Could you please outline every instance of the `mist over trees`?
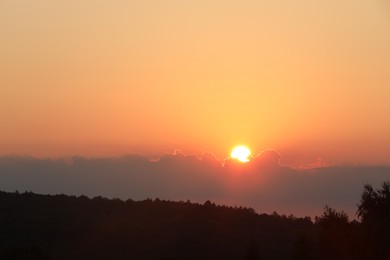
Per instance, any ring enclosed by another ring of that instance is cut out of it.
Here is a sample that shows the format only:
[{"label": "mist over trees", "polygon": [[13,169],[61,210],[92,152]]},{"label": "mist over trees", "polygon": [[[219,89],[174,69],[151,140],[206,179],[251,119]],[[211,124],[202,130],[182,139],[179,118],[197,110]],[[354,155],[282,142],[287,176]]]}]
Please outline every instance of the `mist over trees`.
[{"label": "mist over trees", "polygon": [[29,192],[0,193],[0,259],[172,259],[319,259],[389,259],[390,209],[390,182],[385,182],[376,190],[370,185],[365,185],[356,211],[360,221],[350,220],[345,211],[338,211],[326,205],[322,214],[313,220],[309,217],[300,218],[276,214],[258,214],[252,208],[215,205],[211,200],[203,203],[193,203],[189,201],[169,201],[157,199],[147,199],[142,201],[107,199],[100,196],[92,198],[84,196],[48,195],[40,195]]}]

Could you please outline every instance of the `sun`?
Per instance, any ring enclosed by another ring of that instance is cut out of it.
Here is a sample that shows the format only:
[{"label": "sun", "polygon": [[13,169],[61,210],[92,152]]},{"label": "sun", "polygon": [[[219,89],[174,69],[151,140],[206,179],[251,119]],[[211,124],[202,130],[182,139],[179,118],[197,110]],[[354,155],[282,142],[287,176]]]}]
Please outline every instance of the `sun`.
[{"label": "sun", "polygon": [[244,146],[241,145],[234,148],[231,153],[231,158],[237,159],[239,161],[244,163],[249,161],[248,157],[251,155],[251,152],[248,147]]}]

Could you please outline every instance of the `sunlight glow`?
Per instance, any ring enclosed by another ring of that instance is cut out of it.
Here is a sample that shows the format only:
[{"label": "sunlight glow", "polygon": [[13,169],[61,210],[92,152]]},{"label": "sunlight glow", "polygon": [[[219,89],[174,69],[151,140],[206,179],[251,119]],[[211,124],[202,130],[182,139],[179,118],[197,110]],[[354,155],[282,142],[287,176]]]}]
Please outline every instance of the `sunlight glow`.
[{"label": "sunlight glow", "polygon": [[244,146],[238,146],[234,148],[231,153],[231,158],[237,159],[239,161],[244,163],[245,162],[249,162],[249,160],[248,158],[251,154],[251,152],[248,147]]}]

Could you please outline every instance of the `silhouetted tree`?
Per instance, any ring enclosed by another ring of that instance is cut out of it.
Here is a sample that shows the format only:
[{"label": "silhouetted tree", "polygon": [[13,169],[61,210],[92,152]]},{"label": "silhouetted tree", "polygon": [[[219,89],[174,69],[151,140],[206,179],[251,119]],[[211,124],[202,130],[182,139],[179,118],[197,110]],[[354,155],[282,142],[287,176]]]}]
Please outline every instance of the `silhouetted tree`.
[{"label": "silhouetted tree", "polygon": [[374,190],[372,186],[368,184],[364,186],[360,204],[358,206],[357,214],[361,219],[363,223],[374,222],[378,221],[383,222],[390,222],[390,181],[385,181],[387,182],[383,182],[380,189]]},{"label": "silhouetted tree", "polygon": [[367,258],[390,259],[390,253],[388,246],[390,243],[390,181],[384,181],[380,188],[376,190],[369,184],[365,185],[362,194],[360,204],[358,204],[357,214],[362,222],[362,237],[366,249]]},{"label": "silhouetted tree", "polygon": [[344,211],[338,212],[334,209],[326,205],[324,209],[324,213],[320,217],[316,217],[315,222],[320,228],[319,241],[319,250],[320,256],[324,259],[349,259],[353,245],[352,246],[350,242],[351,232],[348,215]]}]

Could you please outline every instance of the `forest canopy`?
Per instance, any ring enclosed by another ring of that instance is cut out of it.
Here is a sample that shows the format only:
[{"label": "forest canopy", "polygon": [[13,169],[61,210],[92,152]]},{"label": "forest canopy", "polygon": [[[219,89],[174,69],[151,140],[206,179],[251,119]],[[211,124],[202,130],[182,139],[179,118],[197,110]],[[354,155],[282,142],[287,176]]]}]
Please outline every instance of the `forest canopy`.
[{"label": "forest canopy", "polygon": [[252,208],[220,206],[208,201],[202,204],[185,201],[171,201],[146,199],[142,201],[111,199],[100,197],[89,198],[85,196],[49,195],[40,195],[29,192],[0,193],[0,259],[169,259],[386,259],[390,257],[387,248],[390,230],[390,182],[384,182],[380,188],[375,189],[370,185],[365,185],[356,211],[360,221],[351,220],[344,211],[339,212],[326,205],[323,214],[312,221],[310,217],[298,218],[292,215],[288,216],[276,214],[258,214]]}]

